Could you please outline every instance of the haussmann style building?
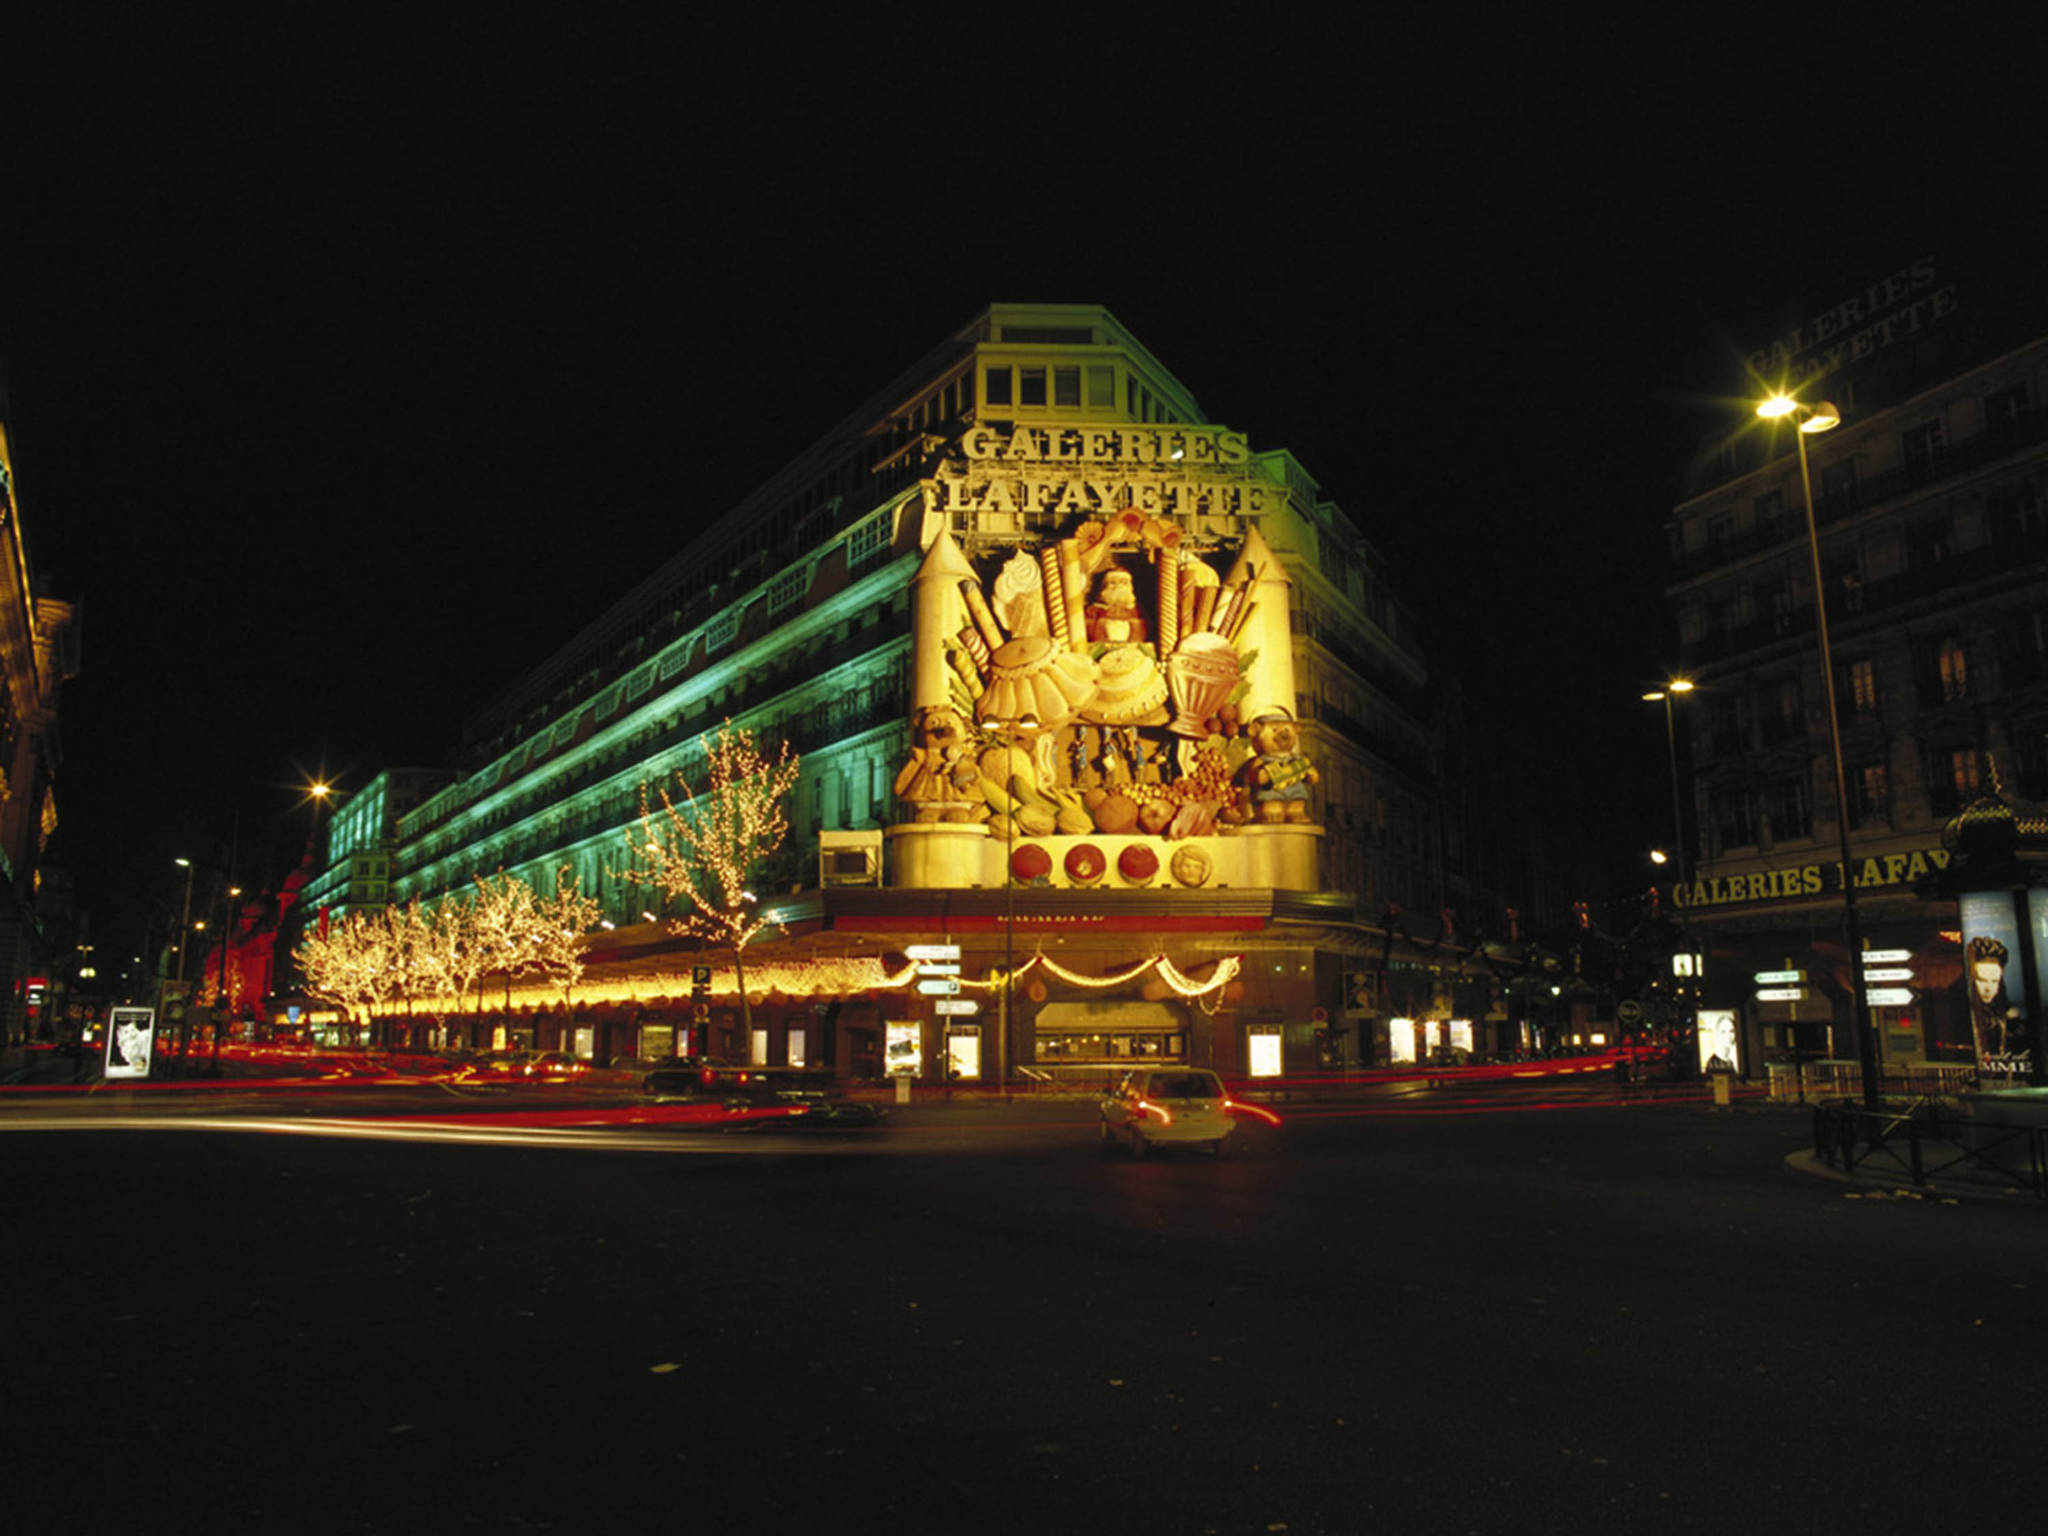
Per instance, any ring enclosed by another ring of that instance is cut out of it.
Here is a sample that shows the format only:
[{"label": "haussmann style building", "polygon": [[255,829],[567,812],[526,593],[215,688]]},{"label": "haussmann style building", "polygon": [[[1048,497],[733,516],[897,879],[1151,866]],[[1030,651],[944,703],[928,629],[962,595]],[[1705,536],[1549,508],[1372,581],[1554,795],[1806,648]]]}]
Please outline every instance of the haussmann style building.
[{"label": "haussmann style building", "polygon": [[[338,839],[306,907],[438,898],[502,869],[547,888],[574,878],[609,914],[571,1003],[510,987],[495,1018],[440,1024],[449,1042],[538,1044],[594,1059],[687,1053],[952,1080],[1095,1073],[1149,1057],[1213,1065],[1231,1074],[1327,1068],[1526,1045],[1552,980],[1509,909],[1515,896],[1474,877],[1508,834],[1477,822],[1441,781],[1431,682],[1409,610],[1369,541],[1293,456],[1208,419],[1189,390],[1101,307],[998,304],[977,317],[789,464],[528,675],[470,713],[452,773],[377,780],[373,806],[335,808]],[[785,850],[756,876],[757,901],[776,926],[745,953],[749,1009],[740,1008],[730,955],[676,938],[645,887],[621,878],[646,788],[701,779],[705,735],[728,721],[802,756]]]},{"label": "haussmann style building", "polygon": [[[2014,329],[2013,315],[1927,257],[1885,273],[1765,346],[1750,360],[1752,375],[1812,406],[1830,401],[1841,424],[1806,438],[1848,802],[1839,805],[1817,640],[1811,548],[1793,424],[1754,423],[1713,457],[1701,488],[1672,513],[1670,601],[1693,691],[1678,708],[1688,727],[1696,856],[1671,901],[1707,959],[1706,1002],[1739,1038],[1746,1071],[1801,1059],[1856,1059],[1842,880],[1853,879],[1880,1060],[1887,1073],[1944,1065],[2005,1075],[2024,1069],[1971,1007],[1967,957],[1974,938],[1992,938],[2017,983],[2022,936],[2003,897],[2001,920],[1976,922],[1950,879],[1957,816],[1978,806],[2048,800],[2048,415],[2048,336]],[[1847,816],[1851,858],[1840,858],[1840,817]]]}]

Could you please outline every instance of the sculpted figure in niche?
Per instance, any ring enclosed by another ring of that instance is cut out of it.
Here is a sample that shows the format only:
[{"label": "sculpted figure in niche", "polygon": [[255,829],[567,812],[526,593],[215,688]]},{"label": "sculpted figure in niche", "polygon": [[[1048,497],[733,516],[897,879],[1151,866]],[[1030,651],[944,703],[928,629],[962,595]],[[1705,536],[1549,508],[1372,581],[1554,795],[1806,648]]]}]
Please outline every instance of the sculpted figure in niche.
[{"label": "sculpted figure in niche", "polygon": [[1290,711],[1275,708],[1262,713],[1247,729],[1255,754],[1239,771],[1239,782],[1246,807],[1255,820],[1266,823],[1294,822],[1303,823],[1309,821],[1309,787],[1319,781],[1319,774],[1306,755],[1299,751],[1299,731]]},{"label": "sculpted figure in niche", "polygon": [[1145,620],[1137,605],[1134,582],[1130,572],[1111,567],[1098,578],[1094,600],[1085,607],[1086,636],[1089,641],[1114,643],[1143,642],[1149,638]]},{"label": "sculpted figure in niche", "polygon": [[893,782],[896,796],[910,807],[915,822],[966,822],[980,820],[984,807],[979,785],[979,766],[970,748],[970,736],[960,714],[948,705],[922,706],[913,717],[914,743],[909,758]]}]

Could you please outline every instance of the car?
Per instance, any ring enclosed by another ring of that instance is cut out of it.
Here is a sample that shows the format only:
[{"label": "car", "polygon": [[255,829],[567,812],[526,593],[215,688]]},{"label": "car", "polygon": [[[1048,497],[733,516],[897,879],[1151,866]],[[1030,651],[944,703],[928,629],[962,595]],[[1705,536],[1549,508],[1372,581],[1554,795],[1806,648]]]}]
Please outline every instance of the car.
[{"label": "car", "polygon": [[659,1099],[688,1098],[694,1099],[706,1096],[707,1091],[740,1069],[716,1056],[664,1056],[642,1078],[642,1090]]},{"label": "car", "polygon": [[1106,1146],[1122,1143],[1133,1157],[1143,1157],[1154,1146],[1199,1145],[1218,1155],[1236,1127],[1229,1111],[1232,1104],[1217,1073],[1205,1069],[1155,1066],[1128,1071],[1099,1105],[1100,1138]]}]

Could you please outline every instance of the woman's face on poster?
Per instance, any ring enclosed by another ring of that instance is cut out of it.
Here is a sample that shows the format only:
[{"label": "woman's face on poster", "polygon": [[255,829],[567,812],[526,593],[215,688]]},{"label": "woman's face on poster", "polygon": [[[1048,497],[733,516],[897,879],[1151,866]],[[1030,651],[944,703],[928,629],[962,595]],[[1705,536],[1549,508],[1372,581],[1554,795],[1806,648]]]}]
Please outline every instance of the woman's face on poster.
[{"label": "woman's face on poster", "polygon": [[1994,1000],[2002,984],[2003,966],[1995,960],[1985,959],[1974,962],[1971,968],[1973,984],[1978,998],[1984,1003],[1989,1004]]}]

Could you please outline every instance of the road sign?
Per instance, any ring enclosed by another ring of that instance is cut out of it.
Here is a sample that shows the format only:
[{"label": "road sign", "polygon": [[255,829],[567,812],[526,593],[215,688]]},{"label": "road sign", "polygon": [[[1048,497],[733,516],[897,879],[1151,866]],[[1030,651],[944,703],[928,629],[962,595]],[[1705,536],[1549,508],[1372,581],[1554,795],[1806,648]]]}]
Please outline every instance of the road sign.
[{"label": "road sign", "polygon": [[708,966],[694,966],[692,970],[692,992],[708,992],[711,986],[712,978],[712,968]]},{"label": "road sign", "polygon": [[1619,1022],[1632,1025],[1640,1022],[1643,1016],[1642,1005],[1636,999],[1624,999],[1617,1006],[1616,1015]]},{"label": "road sign", "polygon": [[1868,983],[1889,983],[1910,982],[1915,977],[1911,967],[1873,967],[1866,965],[1863,976]]},{"label": "road sign", "polygon": [[1786,988],[1767,988],[1758,990],[1755,994],[1756,1000],[1766,1002],[1794,1002],[1806,1000],[1810,995],[1808,989],[1801,987],[1788,987]]},{"label": "road sign", "polygon": [[1866,950],[1862,957],[1864,966],[1898,964],[1910,961],[1913,957],[1913,952],[1905,949]]},{"label": "road sign", "polygon": [[955,943],[917,944],[907,946],[904,952],[911,961],[958,961],[961,957],[961,947]]},{"label": "road sign", "polygon": [[699,1024],[707,1023],[709,1019],[709,1005],[701,1002],[693,1006],[694,1021]]},{"label": "road sign", "polygon": [[1763,971],[1754,973],[1753,980],[1760,986],[1768,986],[1794,984],[1805,981],[1806,973],[1802,970],[1780,970],[1776,971]]},{"label": "road sign", "polygon": [[933,1011],[938,1016],[971,1016],[979,1013],[981,1006],[979,1000],[963,998],[942,998],[934,1000]]},{"label": "road sign", "polygon": [[916,974],[922,976],[956,976],[961,974],[962,968],[960,964],[955,962],[940,963],[934,962],[927,962],[916,965]]},{"label": "road sign", "polygon": [[917,989],[920,994],[931,996],[941,996],[957,994],[961,989],[961,982],[956,978],[929,978],[917,981]]},{"label": "road sign", "polygon": [[1900,987],[1878,987],[1868,989],[1866,994],[1868,1005],[1876,1007],[1910,1007],[1914,1002],[1914,993],[1910,988]]}]

